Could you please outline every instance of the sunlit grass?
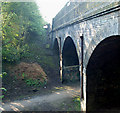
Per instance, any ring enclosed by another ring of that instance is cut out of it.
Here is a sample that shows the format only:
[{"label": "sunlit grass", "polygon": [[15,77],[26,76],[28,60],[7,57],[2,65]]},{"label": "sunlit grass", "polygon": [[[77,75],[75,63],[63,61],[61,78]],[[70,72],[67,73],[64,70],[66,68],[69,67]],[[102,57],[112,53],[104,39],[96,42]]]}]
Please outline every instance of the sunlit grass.
[{"label": "sunlit grass", "polygon": [[75,106],[74,104],[76,111],[80,111],[81,110],[80,105],[80,96],[76,96],[78,97],[74,97],[73,100],[75,102]]},{"label": "sunlit grass", "polygon": [[75,96],[71,99],[73,100],[67,100],[70,102],[65,103],[67,102],[63,102],[61,105],[62,110],[65,111],[63,110],[70,111],[81,111],[80,102],[80,96]]},{"label": "sunlit grass", "polygon": [[60,90],[74,90],[74,89],[68,86],[64,86],[66,87],[55,87],[55,89]]},{"label": "sunlit grass", "polygon": [[62,87],[55,87],[55,89],[59,90],[64,89],[66,88]]}]

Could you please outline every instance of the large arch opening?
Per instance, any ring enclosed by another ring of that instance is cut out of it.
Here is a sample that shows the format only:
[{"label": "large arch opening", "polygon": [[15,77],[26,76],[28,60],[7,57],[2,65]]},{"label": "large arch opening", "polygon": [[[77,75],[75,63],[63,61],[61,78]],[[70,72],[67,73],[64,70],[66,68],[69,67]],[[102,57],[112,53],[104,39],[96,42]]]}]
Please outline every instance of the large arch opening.
[{"label": "large arch opening", "polygon": [[120,36],[111,36],[111,37],[104,39],[95,49],[92,54],[90,58],[86,69],[87,79],[87,109],[88,111],[99,110],[120,110],[120,89]]},{"label": "large arch opening", "polygon": [[80,80],[79,71],[79,61],[78,56],[75,45],[71,37],[67,37],[64,43],[63,49],[62,51],[63,65],[63,81],[66,82],[71,82],[78,81]]}]

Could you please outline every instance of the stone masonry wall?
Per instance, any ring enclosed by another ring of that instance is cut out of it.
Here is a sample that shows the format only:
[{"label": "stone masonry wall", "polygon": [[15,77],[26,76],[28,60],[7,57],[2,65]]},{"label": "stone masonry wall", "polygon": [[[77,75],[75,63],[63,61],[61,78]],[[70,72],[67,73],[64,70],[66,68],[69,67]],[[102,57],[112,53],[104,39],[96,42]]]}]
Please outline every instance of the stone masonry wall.
[{"label": "stone masonry wall", "polygon": [[[78,8],[76,3],[72,5],[77,8],[78,9],[73,9],[74,14],[75,13],[73,17],[72,18],[72,13],[69,13],[66,9],[66,11],[65,13],[63,8],[63,10],[61,10],[65,16],[61,17],[61,21],[59,18],[59,15],[61,15],[61,12],[56,16],[54,20],[55,22],[53,32],[53,43],[55,38],[61,37],[61,46],[63,49],[65,39],[69,36],[70,37],[72,38],[77,50],[79,60],[79,64],[81,64],[81,41],[80,36],[83,36],[84,38],[84,46],[83,44],[84,50],[84,56],[83,63],[84,67],[83,72],[84,70],[83,82],[84,98],[85,99],[81,101],[81,106],[83,110],[86,110],[86,68],[90,57],[97,45],[103,40],[108,37],[116,35],[120,35],[119,27],[120,17],[120,11],[114,11],[110,13],[93,18],[89,19],[85,21],[81,21],[79,20],[80,18],[78,18],[79,22],[76,21],[78,20],[74,20],[74,19],[78,17],[78,15],[81,15],[81,20],[82,19],[86,17],[82,15],[87,15],[88,13],[89,17],[91,14],[96,14],[100,11],[104,9],[104,10],[110,8],[114,6],[119,3],[114,4],[113,6],[107,3],[103,4],[108,4],[108,6],[106,6],[102,9],[103,5],[102,2],[99,6],[101,5],[101,6],[100,10],[96,9],[95,11],[95,4],[93,5],[94,7],[92,8],[91,9],[90,4],[87,3],[86,5],[84,2],[84,8],[88,7],[86,12],[82,14],[82,13],[78,12],[82,10],[81,4],[78,5]],[[69,23],[68,22],[72,23],[73,19],[74,21],[78,22],[70,25],[65,25]],[[67,12],[70,14],[67,15]],[[79,70],[81,71],[80,68],[79,66]],[[77,11],[77,13],[74,12]],[[88,8],[90,7],[90,9]],[[96,5],[97,7],[97,4]]]}]

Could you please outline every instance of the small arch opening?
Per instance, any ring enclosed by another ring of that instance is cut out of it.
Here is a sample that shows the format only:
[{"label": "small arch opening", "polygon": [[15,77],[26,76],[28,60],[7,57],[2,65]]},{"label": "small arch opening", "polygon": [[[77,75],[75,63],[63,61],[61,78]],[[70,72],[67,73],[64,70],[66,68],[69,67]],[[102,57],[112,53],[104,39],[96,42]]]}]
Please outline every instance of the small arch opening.
[{"label": "small arch opening", "polygon": [[120,97],[120,36],[111,36],[111,37],[104,39],[95,49],[92,54],[90,58],[86,69],[87,79],[87,109],[88,111],[101,110],[120,110],[120,103],[119,105]]},{"label": "small arch opening", "polygon": [[54,72],[56,73],[54,77],[54,79],[57,81],[55,82],[56,84],[60,83],[60,75],[59,70],[60,72],[59,68],[60,70],[60,52],[58,40],[59,39],[55,38],[53,48],[53,56],[54,62],[53,60],[54,64],[54,67],[56,71]]},{"label": "small arch opening", "polygon": [[79,61],[78,56],[75,45],[71,37],[67,37],[64,43],[63,50],[62,49],[63,64],[63,81],[68,82],[69,82],[72,81],[70,82],[78,81],[80,80],[79,75]]},{"label": "small arch opening", "polygon": [[59,47],[58,40],[59,39],[55,38],[53,47],[53,51],[55,55],[59,56]]}]

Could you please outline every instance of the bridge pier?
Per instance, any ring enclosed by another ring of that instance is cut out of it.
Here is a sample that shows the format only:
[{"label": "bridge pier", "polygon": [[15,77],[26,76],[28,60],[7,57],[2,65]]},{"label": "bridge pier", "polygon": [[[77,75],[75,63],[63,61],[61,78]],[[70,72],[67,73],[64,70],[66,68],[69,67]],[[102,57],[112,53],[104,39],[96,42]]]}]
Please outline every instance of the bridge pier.
[{"label": "bridge pier", "polygon": [[62,83],[63,81],[62,75],[63,77],[62,73],[63,74],[62,72],[63,70],[62,61],[62,50],[61,41],[61,37],[59,37],[60,48],[59,51],[60,55],[59,53],[60,61],[60,79]]},{"label": "bridge pier", "polygon": [[62,53],[60,53],[60,78],[61,82],[63,82],[62,73],[63,69],[62,68]]},{"label": "bridge pier", "polygon": [[[81,111],[86,111],[87,108],[86,108],[86,86],[87,84],[86,84],[86,69],[85,68],[83,68],[83,72],[82,73],[83,73],[83,79],[80,79],[80,81],[82,81],[82,83],[80,82],[81,84],[80,85],[83,85],[81,86],[80,92],[83,93],[81,94],[81,98],[80,98],[81,99]],[[83,80],[83,81],[82,80]]]}]

